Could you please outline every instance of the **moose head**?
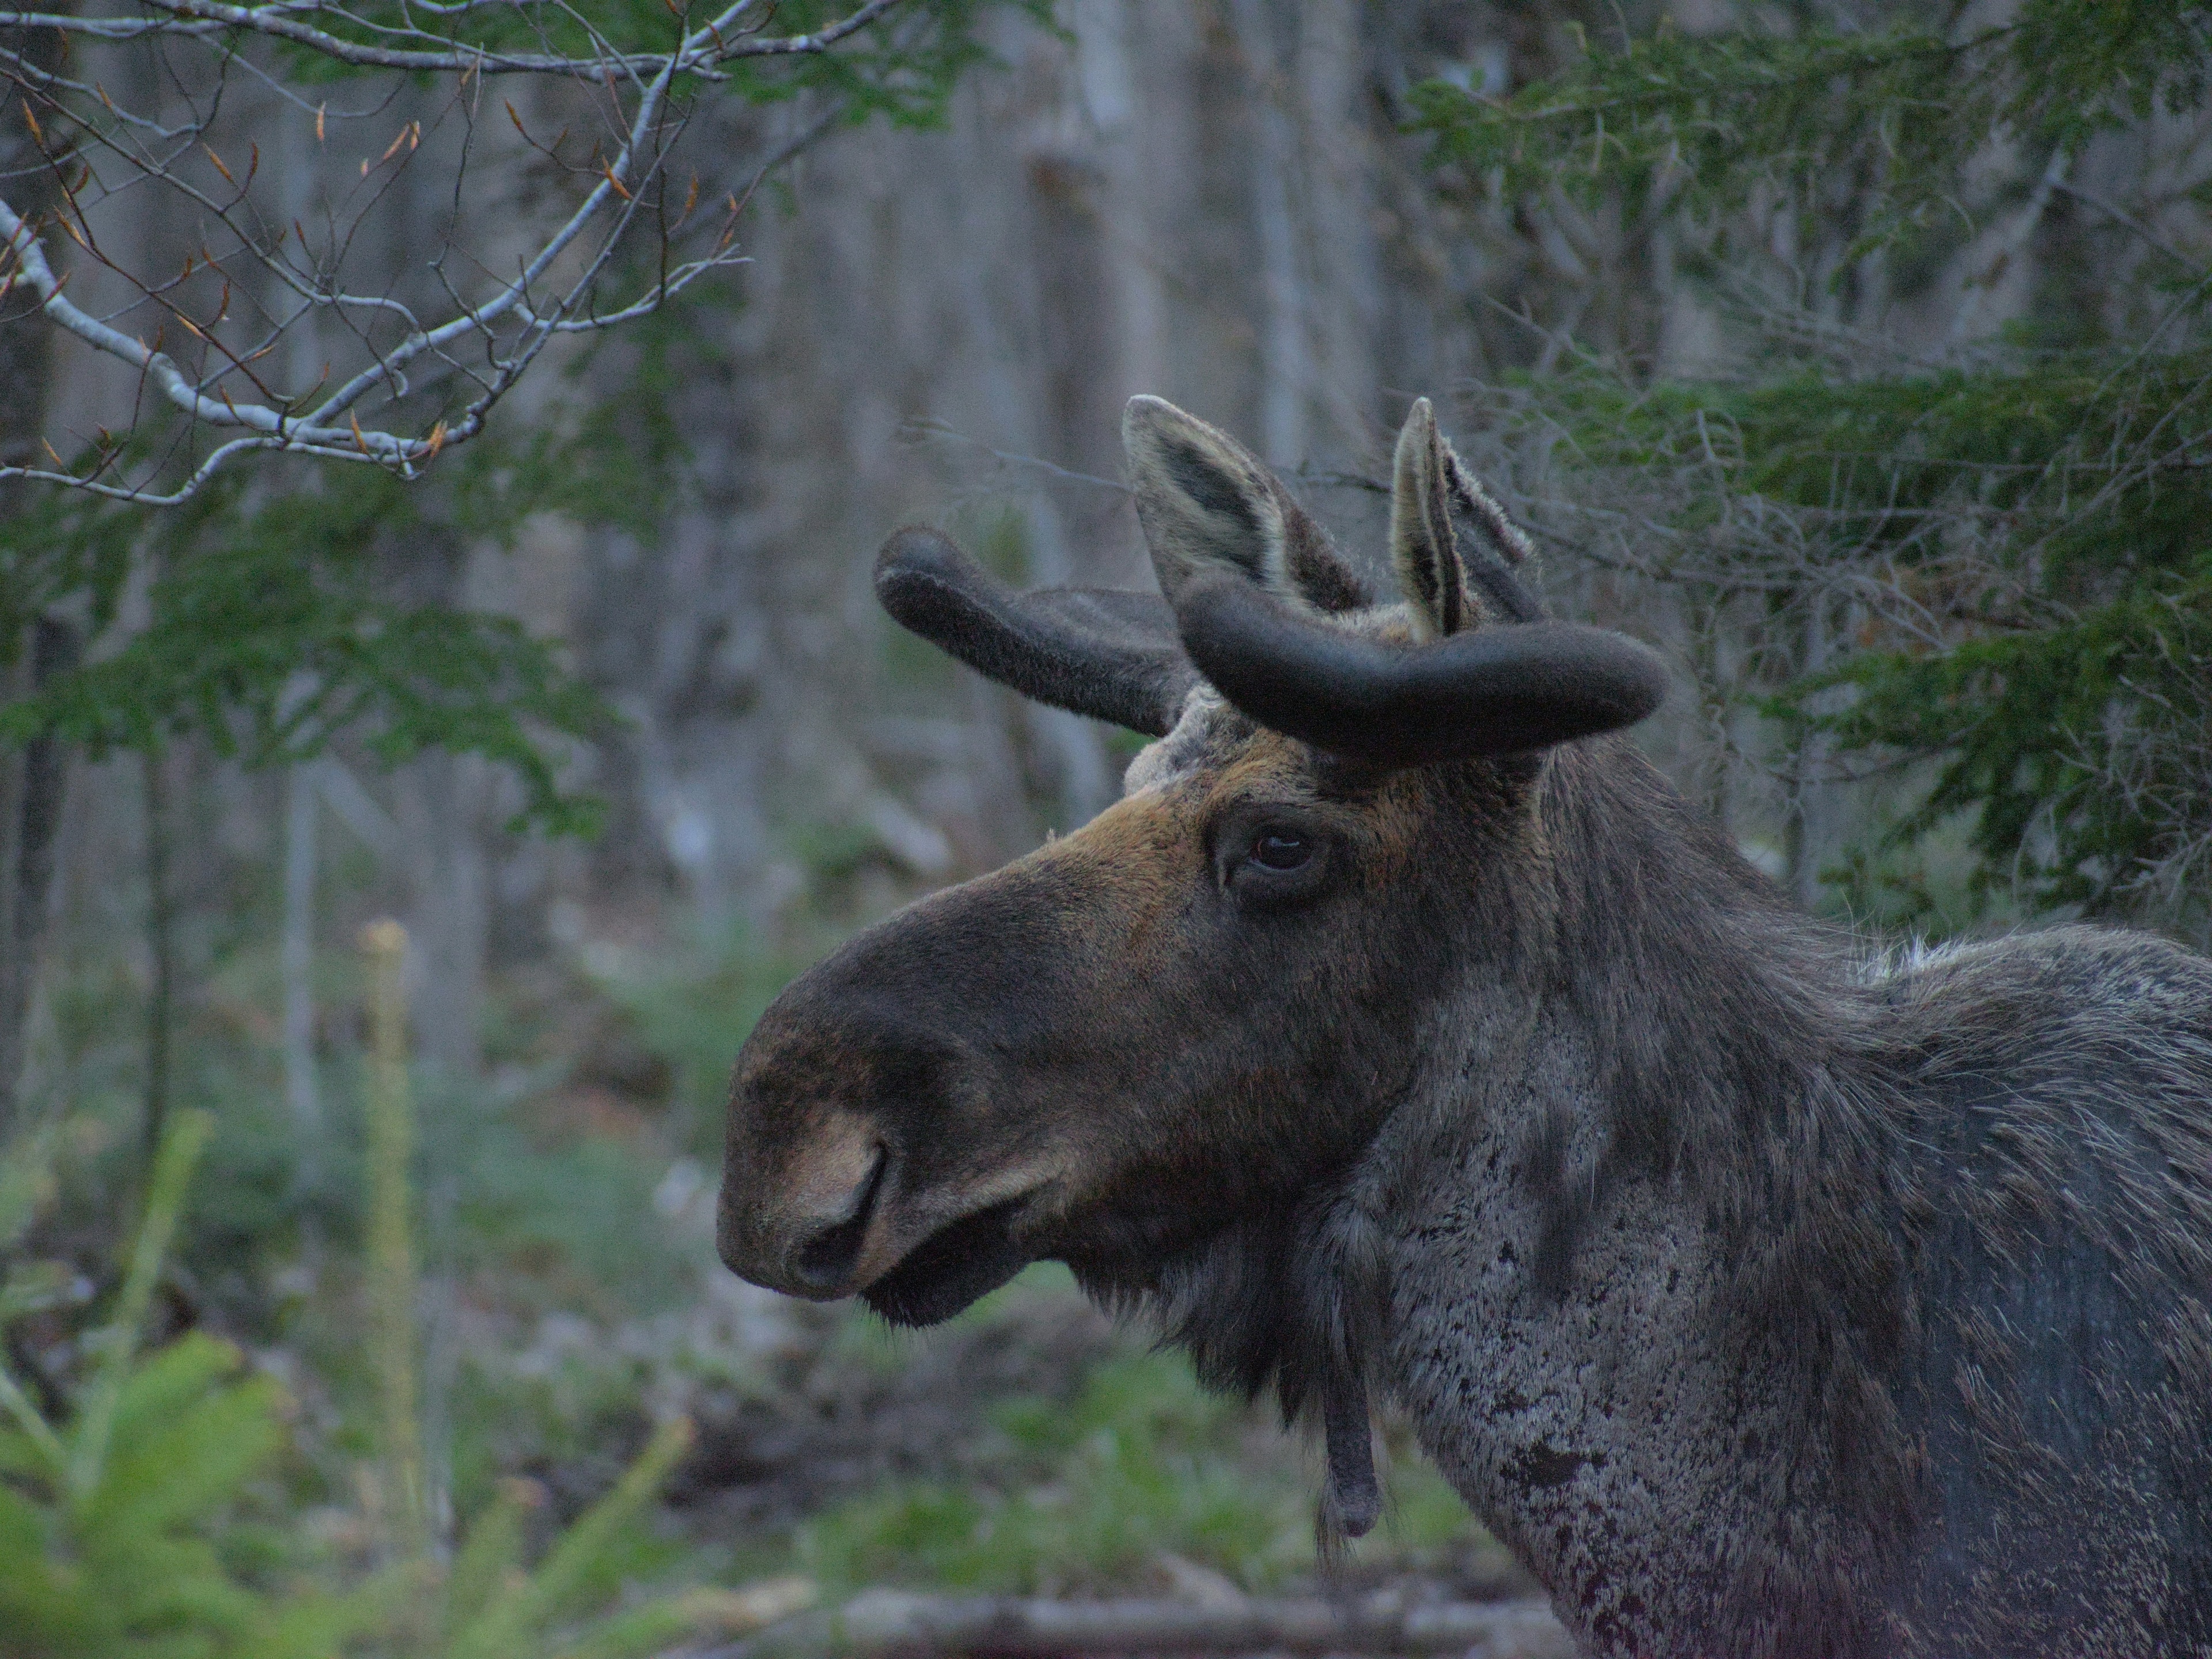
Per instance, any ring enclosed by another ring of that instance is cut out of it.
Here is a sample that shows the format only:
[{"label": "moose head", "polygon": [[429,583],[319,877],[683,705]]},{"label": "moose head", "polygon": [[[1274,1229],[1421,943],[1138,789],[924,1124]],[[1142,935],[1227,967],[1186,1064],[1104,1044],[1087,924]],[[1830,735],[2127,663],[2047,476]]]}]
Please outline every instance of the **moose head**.
[{"label": "moose head", "polygon": [[[1346,1374],[1341,1320],[1312,1340],[1340,1362],[1294,1362],[1286,1332],[1316,1322],[1297,1302],[1297,1257],[1333,1187],[1435,1058],[1434,1025],[1462,1018],[1471,976],[1507,1014],[1537,989],[1504,982],[1540,973],[1553,871],[1533,799],[1553,748],[1628,726],[1658,704],[1665,678],[1650,652],[1616,633],[1550,621],[1523,574],[1529,542],[1460,464],[1421,400],[1395,446],[1389,540],[1398,596],[1380,597],[1267,470],[1228,436],[1156,398],[1134,398],[1123,422],[1129,471],[1162,595],[1091,590],[1007,591],[934,530],[901,530],[878,557],[877,592],[900,623],[1030,697],[1150,734],[1117,804],[998,872],[927,897],[862,934],[792,985],[763,1016],[738,1061],[729,1115],[719,1248],[728,1266],[753,1282],[816,1300],[855,1295],[896,1323],[941,1322],[1037,1259],[1063,1259],[1094,1295],[1164,1304],[1212,1380],[1321,1397],[1334,1465],[1364,1462],[1364,1397]],[[1361,1470],[1335,1470],[1355,1510]]]}]

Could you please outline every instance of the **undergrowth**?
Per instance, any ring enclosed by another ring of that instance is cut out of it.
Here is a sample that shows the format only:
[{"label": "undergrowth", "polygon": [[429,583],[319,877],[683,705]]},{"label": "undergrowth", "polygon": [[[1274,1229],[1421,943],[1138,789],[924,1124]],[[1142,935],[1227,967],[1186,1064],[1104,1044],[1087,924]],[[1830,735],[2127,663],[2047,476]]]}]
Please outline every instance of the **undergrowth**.
[{"label": "undergrowth", "polygon": [[[1081,1594],[1188,1588],[1174,1574],[1197,1571],[1253,1591],[1285,1586],[1313,1570],[1311,1454],[1261,1410],[1200,1390],[1185,1363],[1088,1314],[1065,1270],[1039,1267],[939,1334],[896,1334],[854,1310],[806,1310],[736,1285],[712,1255],[716,1075],[792,968],[791,955],[731,931],[696,935],[687,952],[582,963],[540,1027],[612,1030],[646,1056],[626,1093],[586,1055],[518,1047],[499,1084],[465,1091],[427,1077],[402,1203],[422,1276],[407,1346],[420,1468],[403,1478],[391,1465],[390,1356],[374,1338],[380,1207],[372,1148],[380,1086],[373,1024],[345,1024],[325,1058],[323,1136],[304,1168],[255,1000],[269,977],[234,955],[217,959],[184,1033],[172,1152],[148,1200],[132,1168],[132,1094],[112,1037],[76,1012],[131,983],[89,958],[57,998],[70,1044],[53,1075],[81,1092],[0,1158],[0,1316],[12,1403],[0,1432],[0,1654],[6,1659],[225,1659],[307,1653],[451,1659],[527,1650],[556,1659],[660,1651],[681,1629],[739,1626],[805,1582],[833,1597],[881,1583],[942,1590]],[[687,1413],[782,1423],[857,1412],[961,1343],[1002,1356],[985,1383],[952,1371],[933,1406],[942,1437],[896,1446],[883,1468],[804,1469],[795,1525],[727,1527],[688,1456]],[[1356,1571],[1449,1565],[1480,1537],[1455,1498],[1412,1455],[1395,1459],[1389,1522],[1360,1548]],[[115,1394],[111,1461],[88,1486],[58,1477],[104,1389]],[[419,1488],[418,1544],[397,1542],[398,1492]],[[1071,1325],[1083,1331],[1079,1360],[1024,1357]],[[118,1250],[92,1219],[119,1212],[147,1218]],[[366,988],[357,964],[328,975],[337,994]],[[656,1500],[672,1473],[682,1504]]]}]

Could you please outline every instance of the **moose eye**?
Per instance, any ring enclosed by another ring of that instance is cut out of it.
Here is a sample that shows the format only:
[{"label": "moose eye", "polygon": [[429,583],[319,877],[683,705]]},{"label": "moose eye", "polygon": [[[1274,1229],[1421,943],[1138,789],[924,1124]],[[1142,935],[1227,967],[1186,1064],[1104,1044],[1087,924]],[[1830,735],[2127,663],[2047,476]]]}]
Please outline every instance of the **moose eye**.
[{"label": "moose eye", "polygon": [[1243,813],[1222,826],[1213,847],[1216,872],[1223,890],[1242,908],[1269,910],[1302,903],[1326,891],[1337,858],[1334,838],[1325,828],[1278,811]]},{"label": "moose eye", "polygon": [[1311,860],[1315,845],[1308,836],[1280,830],[1262,830],[1254,837],[1248,855],[1249,861],[1264,870],[1282,874],[1300,869]]}]

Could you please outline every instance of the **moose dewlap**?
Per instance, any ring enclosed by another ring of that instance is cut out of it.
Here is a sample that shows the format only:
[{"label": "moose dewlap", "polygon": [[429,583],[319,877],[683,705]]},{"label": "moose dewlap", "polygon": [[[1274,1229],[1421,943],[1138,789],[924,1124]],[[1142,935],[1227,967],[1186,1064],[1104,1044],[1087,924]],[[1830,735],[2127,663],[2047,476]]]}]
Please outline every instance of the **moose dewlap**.
[{"label": "moose dewlap", "polygon": [[1528,1565],[1591,1654],[1722,1656],[2212,1654],[2212,964],[2151,937],[2069,928],[1878,963],[1792,908],[1615,732],[1651,712],[1665,684],[1651,653],[1618,635],[1547,619],[1524,570],[1528,541],[1462,468],[1419,402],[1398,441],[1389,538],[1397,594],[1376,595],[1269,471],[1225,435],[1157,399],[1135,399],[1124,422],[1131,476],[1162,593],[1006,591],[933,531],[902,530],[883,550],[877,587],[895,617],[986,674],[1038,699],[1150,733],[1121,799],[1082,830],[894,915],[800,979],[770,1008],[739,1058],[730,1110],[720,1246],[739,1274],[810,1298],[857,1294],[893,1321],[940,1321],[1039,1258],[1064,1259],[1094,1296],[1153,1310],[1213,1383],[1276,1393],[1327,1436],[1326,1526],[1356,1534],[1375,1518],[1368,1401],[1389,1395],[1483,1522]]}]

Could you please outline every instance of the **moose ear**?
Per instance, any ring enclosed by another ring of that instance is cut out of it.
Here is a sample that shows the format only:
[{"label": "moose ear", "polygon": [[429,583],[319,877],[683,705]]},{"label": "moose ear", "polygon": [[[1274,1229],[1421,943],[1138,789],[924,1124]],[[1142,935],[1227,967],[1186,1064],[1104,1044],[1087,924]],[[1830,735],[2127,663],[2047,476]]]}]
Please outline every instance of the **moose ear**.
[{"label": "moose ear", "polygon": [[1416,399],[1401,431],[1395,449],[1389,536],[1392,561],[1401,591],[1412,605],[1419,638],[1432,641],[1458,633],[1469,621],[1469,605],[1452,521],[1451,469],[1428,398]]},{"label": "moose ear", "polygon": [[1170,600],[1199,575],[1221,572],[1236,574],[1298,607],[1332,612],[1356,609],[1372,601],[1364,584],[1334,550],[1326,532],[1296,504],[1279,479],[1244,448],[1219,430],[1159,398],[1139,395],[1127,404],[1122,425],[1125,447],[1139,517],[1162,589]]},{"label": "moose ear", "polygon": [[1504,620],[1518,623],[1543,621],[1548,612],[1529,578],[1534,574],[1534,544],[1527,532],[1505,512],[1445,441],[1441,443],[1458,546],[1469,582]]}]

